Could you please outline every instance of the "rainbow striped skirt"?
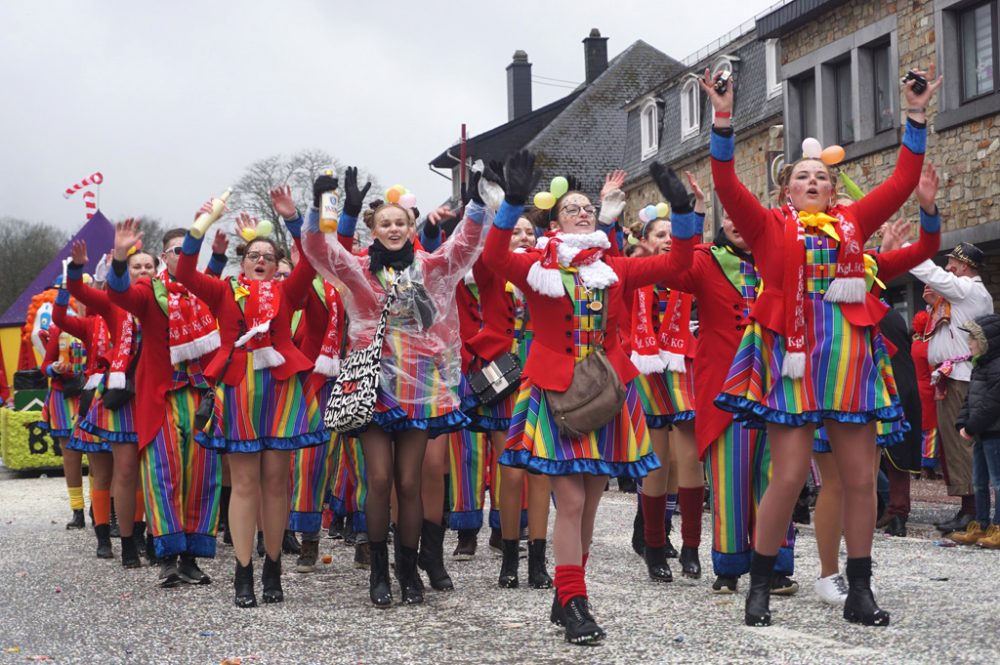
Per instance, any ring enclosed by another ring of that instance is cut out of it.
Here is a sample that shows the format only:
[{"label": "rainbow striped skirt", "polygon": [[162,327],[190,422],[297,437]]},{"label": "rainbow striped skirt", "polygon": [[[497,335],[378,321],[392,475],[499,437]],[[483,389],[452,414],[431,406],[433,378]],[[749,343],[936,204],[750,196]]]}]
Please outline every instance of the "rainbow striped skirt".
[{"label": "rainbow striped skirt", "polygon": [[565,475],[581,473],[613,476],[642,477],[662,466],[652,449],[635,382],[630,382],[626,387],[626,399],[620,413],[608,424],[584,437],[571,439],[561,435],[545,398],[545,392],[527,377],[522,382],[514,409],[505,449],[499,460],[502,465],[526,468],[530,471],[547,475]]},{"label": "rainbow striped skirt", "polygon": [[63,438],[71,436],[78,415],[80,396],[70,397],[65,397],[61,389],[52,387],[43,406],[39,428],[48,431],[52,438]]},{"label": "rainbow striped skirt", "polygon": [[209,426],[209,433],[197,433],[196,438],[200,444],[208,448],[227,453],[252,453],[267,450],[292,450],[320,444],[330,440],[322,421],[322,412],[318,405],[316,391],[307,389],[311,372],[301,372],[281,381],[274,377],[270,368],[254,369],[252,355],[248,352],[246,371],[243,380],[233,387],[220,382],[215,388],[215,408],[213,422]]},{"label": "rainbow striped skirt", "polygon": [[791,379],[780,374],[785,351],[783,337],[755,322],[747,328],[716,404],[721,408],[734,413],[737,418],[752,425],[775,423],[795,427],[811,423],[820,424],[827,419],[848,423],[866,423],[875,420],[894,422],[903,417],[887,351],[880,335],[868,327],[856,327],[844,317],[838,304],[826,302],[821,295],[810,293],[806,299],[808,352],[805,378]]},{"label": "rainbow striped skirt", "polygon": [[660,429],[675,423],[690,421],[695,418],[694,380],[693,363],[691,359],[686,359],[686,372],[682,373],[667,371],[660,373],[646,375],[642,374],[636,377],[635,382],[648,428]]},{"label": "rainbow striped skirt", "polygon": [[[86,416],[79,421],[79,429],[104,441],[111,443],[137,444],[137,437],[134,410],[134,398],[116,410],[106,409],[101,398],[95,398]],[[105,385],[103,381],[98,390],[99,397],[104,395]]]}]

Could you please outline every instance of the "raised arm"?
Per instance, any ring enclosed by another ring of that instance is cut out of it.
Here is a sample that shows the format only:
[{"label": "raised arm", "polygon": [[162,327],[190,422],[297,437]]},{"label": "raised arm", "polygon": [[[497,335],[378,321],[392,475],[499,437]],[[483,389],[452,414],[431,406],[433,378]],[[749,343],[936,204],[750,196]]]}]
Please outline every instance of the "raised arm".
[{"label": "raised arm", "polygon": [[213,309],[217,308],[230,291],[229,285],[224,281],[197,271],[197,265],[198,255],[202,245],[202,238],[196,238],[190,232],[185,236],[182,248],[182,253],[178,259],[175,277],[187,287],[193,295],[201,299]]},{"label": "raised arm", "polygon": [[[912,245],[908,244],[898,249],[883,252],[878,255],[879,277],[885,281],[889,281],[915,267],[924,261],[932,258],[940,248],[940,215],[934,200],[938,191],[939,179],[933,165],[928,163],[925,167],[916,190],[917,199],[920,205],[920,235],[917,243]],[[908,230],[909,225],[903,222]]]},{"label": "raised arm", "polygon": [[[298,305],[303,304],[317,271],[308,260],[299,260],[286,281],[282,283],[281,287],[292,302]],[[300,254],[302,253],[301,236],[301,231],[303,223],[302,217],[296,212],[292,219],[283,218],[286,226]]]},{"label": "raised arm", "polygon": [[621,268],[619,272],[622,276],[622,288],[627,292],[633,289],[653,284],[661,284],[668,287],[683,290],[681,285],[685,283],[684,275],[692,267],[694,246],[700,241],[703,218],[691,211],[671,214],[672,240],[671,251],[656,256],[617,260],[614,267]]},{"label": "raised arm", "polygon": [[66,285],[70,294],[87,307],[89,312],[101,316],[106,320],[111,320],[113,316],[113,307],[107,292],[96,289],[84,283],[82,279],[84,268],[88,261],[86,242],[82,240],[75,240],[72,245],[70,255],[71,261],[67,269],[67,281]]},{"label": "raised arm", "polygon": [[70,296],[69,292],[65,287],[61,287],[58,292],[53,307],[52,316],[52,320],[60,329],[69,334],[82,340],[86,339],[89,333],[88,327],[84,318],[79,316],[69,316],[67,308],[70,300]]}]

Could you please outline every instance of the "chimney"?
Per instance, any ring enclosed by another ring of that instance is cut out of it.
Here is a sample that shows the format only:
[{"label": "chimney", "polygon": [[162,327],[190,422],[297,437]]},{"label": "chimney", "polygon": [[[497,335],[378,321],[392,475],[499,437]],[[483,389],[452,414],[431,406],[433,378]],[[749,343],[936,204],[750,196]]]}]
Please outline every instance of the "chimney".
[{"label": "chimney", "polygon": [[608,38],[602,37],[598,29],[594,27],[590,32],[589,36],[583,40],[585,51],[586,84],[590,84],[606,70],[608,65],[607,44]]},{"label": "chimney", "polygon": [[513,120],[532,111],[532,99],[531,66],[526,51],[518,50],[514,52],[512,61],[506,69],[507,73],[508,121]]}]

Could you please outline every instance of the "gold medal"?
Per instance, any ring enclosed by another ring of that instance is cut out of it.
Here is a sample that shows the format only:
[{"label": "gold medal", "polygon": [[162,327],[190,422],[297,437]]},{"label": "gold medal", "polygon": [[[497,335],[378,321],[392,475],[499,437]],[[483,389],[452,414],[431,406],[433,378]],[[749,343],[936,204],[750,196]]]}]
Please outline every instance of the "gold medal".
[{"label": "gold medal", "polygon": [[593,301],[588,304],[589,309],[594,312],[600,312],[603,308],[603,304],[599,301]]}]

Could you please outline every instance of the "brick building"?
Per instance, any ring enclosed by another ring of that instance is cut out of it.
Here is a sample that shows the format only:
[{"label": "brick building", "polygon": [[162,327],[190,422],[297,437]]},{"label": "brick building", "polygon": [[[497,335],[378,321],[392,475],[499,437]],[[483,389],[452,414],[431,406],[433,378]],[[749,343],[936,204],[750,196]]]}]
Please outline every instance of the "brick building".
[{"label": "brick building", "polygon": [[[943,220],[942,252],[962,241],[974,242],[989,255],[983,279],[1000,308],[1000,214],[994,202],[1000,203],[1000,81],[997,0],[914,0],[907,2],[844,0],[793,0],[756,19],[757,38],[776,41],[780,54],[780,77],[784,84],[784,120],[787,158],[797,157],[803,136],[816,136],[823,145],[843,144],[848,156],[842,167],[865,190],[884,180],[893,168],[900,141],[903,113],[898,83],[909,68],[935,63],[946,80],[928,111],[930,126],[927,156],[938,168],[942,181],[939,203]],[[890,299],[910,311],[919,304],[919,285],[908,277],[891,284]],[[907,218],[917,219],[917,204],[912,198],[901,211]],[[734,123],[743,142],[746,131],[738,120]]]}]

